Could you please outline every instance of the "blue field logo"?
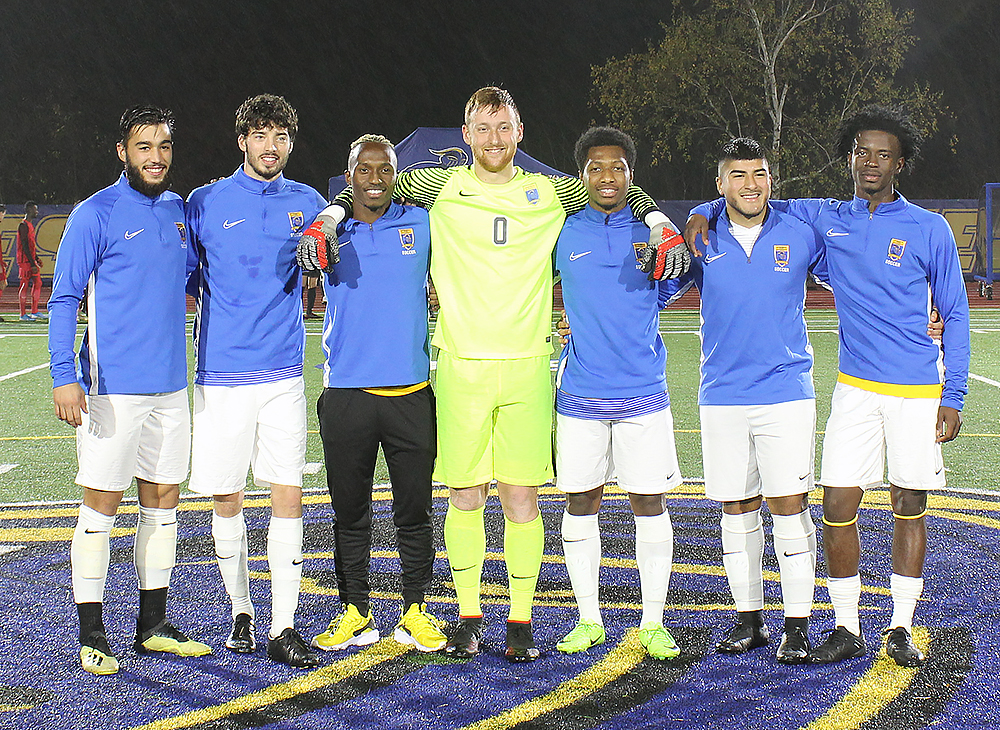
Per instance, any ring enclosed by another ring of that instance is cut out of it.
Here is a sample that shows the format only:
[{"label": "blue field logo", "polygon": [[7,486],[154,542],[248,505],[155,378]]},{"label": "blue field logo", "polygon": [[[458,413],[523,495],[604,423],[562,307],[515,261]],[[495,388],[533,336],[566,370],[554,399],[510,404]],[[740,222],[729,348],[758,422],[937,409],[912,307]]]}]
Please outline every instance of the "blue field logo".
[{"label": "blue field logo", "polygon": [[288,212],[288,217],[292,234],[300,232],[304,225],[304,214],[300,211]]},{"label": "blue field logo", "polygon": [[533,184],[524,187],[524,190],[527,202],[532,205],[537,205],[540,198],[538,188]]},{"label": "blue field logo", "polygon": [[888,254],[885,263],[899,268],[899,262],[904,254],[906,244],[906,240],[892,239],[889,245]]},{"label": "blue field logo", "polygon": [[175,222],[180,236],[182,248],[187,248],[186,228],[184,222]]}]

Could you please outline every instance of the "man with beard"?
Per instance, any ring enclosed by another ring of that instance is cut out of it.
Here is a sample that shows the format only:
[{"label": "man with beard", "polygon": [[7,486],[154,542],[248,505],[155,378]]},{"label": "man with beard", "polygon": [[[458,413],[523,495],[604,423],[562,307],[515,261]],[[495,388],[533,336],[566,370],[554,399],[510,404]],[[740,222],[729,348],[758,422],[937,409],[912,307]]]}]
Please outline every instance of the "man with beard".
[{"label": "man with beard", "polygon": [[296,239],[326,203],[316,190],[282,176],[298,129],[297,112],[281,97],[264,93],[246,100],[236,112],[236,135],[245,161],[231,176],[195,190],[188,198],[187,219],[192,239],[191,258],[198,267],[189,287],[199,304],[195,328],[196,364],[191,490],[214,497],[212,528],[219,568],[232,605],[233,628],[225,646],[236,653],[255,651],[254,610],[249,593],[247,529],[242,510],[248,467],[252,467],[255,486],[270,489],[272,513],[267,533],[267,555],[271,576],[271,623],[267,652],[273,660],[298,668],[315,667],[319,659],[293,628],[302,574],[302,477],[305,464],[306,422],[303,373],[304,335],[300,273],[295,264]]},{"label": "man with beard", "polygon": [[[505,518],[504,547],[511,603],[506,628],[506,657],[515,662],[532,661],[540,656],[532,637],[532,605],[543,551],[544,531],[537,505],[537,489],[552,478],[551,449],[552,393],[550,369],[552,282],[552,251],[565,218],[587,206],[587,190],[579,178],[559,178],[524,172],[512,163],[524,130],[514,100],[505,89],[486,87],[475,92],[466,105],[462,136],[473,151],[473,166],[417,169],[398,175],[395,196],[429,208],[432,241],[431,274],[441,304],[432,344],[440,349],[437,365],[438,453],[433,478],[449,486],[450,498],[445,524],[445,540],[459,604],[459,623],[444,651],[453,656],[466,659],[479,653],[482,636],[481,576],[486,550],[484,511],[490,484],[495,480]],[[649,239],[661,262],[677,277],[688,264],[687,254],[650,198],[634,187],[627,198],[637,216],[652,228]],[[346,190],[303,237],[301,244],[319,268],[331,260],[336,226],[352,208],[350,190]]]},{"label": "man with beard", "polygon": [[19,293],[20,317],[21,321],[33,321],[45,317],[38,312],[42,285],[40,270],[42,263],[37,254],[36,230],[33,222],[38,216],[38,207],[34,201],[27,201],[25,205],[25,217],[18,227],[16,259],[18,263],[20,284]]},{"label": "man with beard", "polygon": [[[858,617],[860,596],[858,511],[866,489],[880,487],[887,472],[893,517],[892,572],[889,582],[893,609],[886,629],[886,653],[900,666],[914,667],[926,659],[912,639],[912,618],[923,588],[922,574],[927,544],[925,519],[928,492],[946,485],[940,444],[954,439],[959,433],[970,359],[969,307],[955,240],[946,219],[910,203],[896,189],[897,178],[917,157],[922,139],[911,120],[898,110],[871,105],[848,118],[840,128],[836,147],[854,182],[852,201],[812,199],[772,202],[774,208],[794,215],[812,226],[825,243],[829,282],[834,290],[839,321],[839,374],[824,439],[820,481],[823,485],[824,550],[829,574],[827,585],[835,616],[835,630],[808,656],[812,663],[829,663],[862,656],[868,652]],[[690,243],[707,232],[707,218],[721,212],[716,203],[703,215],[692,215],[684,235]],[[941,347],[924,331],[931,302],[939,309],[944,329]]]},{"label": "man with beard", "polygon": [[[56,417],[75,427],[79,468],[75,482],[83,487],[83,499],[71,546],[71,573],[80,624],[80,658],[83,669],[94,674],[114,674],[120,666],[108,643],[102,616],[102,604],[110,557],[109,539],[123,491],[136,479],[139,499],[134,558],[139,585],[139,614],[134,648],[140,653],[150,651],[197,657],[211,652],[209,646],[189,639],[165,619],[167,589],[175,558],[179,485],[187,476],[190,437],[185,338],[185,295],[187,247],[182,198],[168,190],[172,150],[173,115],[167,110],[137,106],[122,115],[117,151],[126,168],[117,182],[83,201],[69,217],[58,254],[50,303],[49,345]],[[91,316],[79,351],[80,369],[76,371],[74,349],[78,307],[86,286]]]}]

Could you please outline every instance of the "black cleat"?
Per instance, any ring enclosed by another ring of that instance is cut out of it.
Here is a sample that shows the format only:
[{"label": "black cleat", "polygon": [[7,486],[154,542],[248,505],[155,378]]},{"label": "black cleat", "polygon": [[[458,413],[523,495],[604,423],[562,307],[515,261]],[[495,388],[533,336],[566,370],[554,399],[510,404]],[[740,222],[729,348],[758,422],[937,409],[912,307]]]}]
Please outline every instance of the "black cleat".
[{"label": "black cleat", "polygon": [[783,633],[779,647],[776,653],[776,658],[778,662],[786,664],[801,664],[809,661],[811,646],[807,631],[798,627],[790,627]]},{"label": "black cleat", "polygon": [[301,637],[292,627],[283,630],[279,637],[268,640],[267,656],[275,661],[296,668],[312,668],[320,665],[319,657],[308,646]]},{"label": "black cleat", "polygon": [[895,661],[897,665],[904,667],[919,667],[925,662],[925,655],[912,641],[910,632],[904,627],[897,627],[888,632],[886,643],[886,654]]},{"label": "black cleat", "polygon": [[770,635],[765,624],[754,624],[737,622],[728,633],[716,646],[716,651],[721,653],[740,654],[756,648],[764,646],[769,643]]},{"label": "black cleat", "polygon": [[236,653],[251,653],[255,651],[256,647],[256,641],[254,633],[254,624],[249,614],[241,613],[235,617],[231,633],[225,643],[226,648]]},{"label": "black cleat", "polygon": [[471,617],[460,619],[451,636],[444,647],[444,652],[449,656],[460,659],[468,659],[480,654],[483,634],[483,617]]},{"label": "black cleat", "polygon": [[837,626],[821,645],[814,648],[809,655],[809,661],[814,664],[823,664],[837,662],[847,659],[862,657],[866,654],[866,646],[863,636],[857,636],[842,626]]},{"label": "black cleat", "polygon": [[534,661],[540,657],[540,651],[534,644],[532,633],[532,626],[530,622],[525,623],[508,621],[506,625],[506,647],[505,656],[509,661],[520,663]]}]

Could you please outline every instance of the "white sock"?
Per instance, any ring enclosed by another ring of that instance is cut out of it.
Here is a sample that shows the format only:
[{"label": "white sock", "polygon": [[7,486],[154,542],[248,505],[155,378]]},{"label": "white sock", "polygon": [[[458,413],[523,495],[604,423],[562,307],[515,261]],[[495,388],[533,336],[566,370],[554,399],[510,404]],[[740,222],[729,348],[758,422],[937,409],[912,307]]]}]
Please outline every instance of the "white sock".
[{"label": "white sock", "polygon": [[598,515],[573,515],[564,511],[562,521],[562,537],[566,567],[577,603],[581,621],[588,621],[603,625],[599,605],[599,570],[602,551],[598,519]]},{"label": "white sock", "polygon": [[759,611],[763,609],[763,584],[762,567],[763,545],[763,530],[760,509],[751,512],[734,515],[723,513],[721,523],[723,563],[730,589],[738,612]]},{"label": "white sock", "polygon": [[859,605],[861,589],[861,582],[859,574],[844,578],[828,578],[827,585],[830,598],[835,614],[835,625],[844,627],[859,637],[861,633],[859,618]]},{"label": "white sock", "polygon": [[114,526],[115,516],[107,516],[81,503],[77,525],[71,542],[71,569],[74,598],[75,603],[102,603],[110,559],[110,532]]},{"label": "white sock", "polygon": [[283,630],[294,626],[294,617],[299,597],[302,569],[303,518],[280,518],[272,516],[269,525],[267,543],[267,557],[271,574],[272,618],[270,637],[277,638]]},{"label": "white sock", "polygon": [[176,508],[165,509],[145,507],[140,504],[135,538],[134,561],[140,590],[168,588],[176,557],[177,525]]},{"label": "white sock", "polygon": [[219,569],[225,587],[231,601],[233,617],[243,612],[254,618],[255,614],[249,593],[247,529],[242,509],[238,514],[232,517],[223,517],[213,512],[212,523],[212,532]]},{"label": "white sock", "polygon": [[808,618],[811,613],[814,593],[817,547],[815,527],[808,509],[798,514],[789,516],[772,514],[774,546],[779,566],[785,618]]},{"label": "white sock", "polygon": [[893,602],[893,612],[889,624],[889,628],[903,627],[912,632],[912,622],[916,604],[922,593],[924,578],[919,578],[903,576],[893,573],[890,578],[890,589]]},{"label": "white sock", "polygon": [[665,601],[671,575],[673,550],[673,529],[667,510],[660,515],[652,516],[635,516],[636,534],[636,558],[640,580],[642,603],[642,614],[640,626],[650,623],[662,624]]}]

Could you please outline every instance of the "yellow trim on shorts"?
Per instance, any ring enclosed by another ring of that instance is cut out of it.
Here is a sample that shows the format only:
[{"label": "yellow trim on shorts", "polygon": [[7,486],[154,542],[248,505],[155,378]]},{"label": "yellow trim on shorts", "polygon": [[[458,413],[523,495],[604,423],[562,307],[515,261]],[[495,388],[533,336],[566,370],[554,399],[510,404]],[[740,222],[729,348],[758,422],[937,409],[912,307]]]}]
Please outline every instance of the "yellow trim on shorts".
[{"label": "yellow trim on shorts", "polygon": [[926,508],[918,514],[914,515],[900,515],[893,512],[893,516],[897,519],[908,520],[914,520],[922,518],[926,515],[928,510]]},{"label": "yellow trim on shorts", "polygon": [[429,381],[425,381],[413,385],[401,386],[395,386],[376,388],[362,388],[363,391],[378,396],[395,397],[408,395],[418,391],[429,385]]},{"label": "yellow trim on shorts", "polygon": [[837,377],[839,382],[867,391],[885,395],[910,398],[941,398],[943,387],[940,383],[936,384],[912,385],[885,383],[867,380],[848,375],[841,372]]},{"label": "yellow trim on shorts", "polygon": [[846,527],[856,524],[859,517],[857,513],[852,520],[845,522],[832,522],[828,520],[825,516],[822,519],[823,524],[832,527]]}]

